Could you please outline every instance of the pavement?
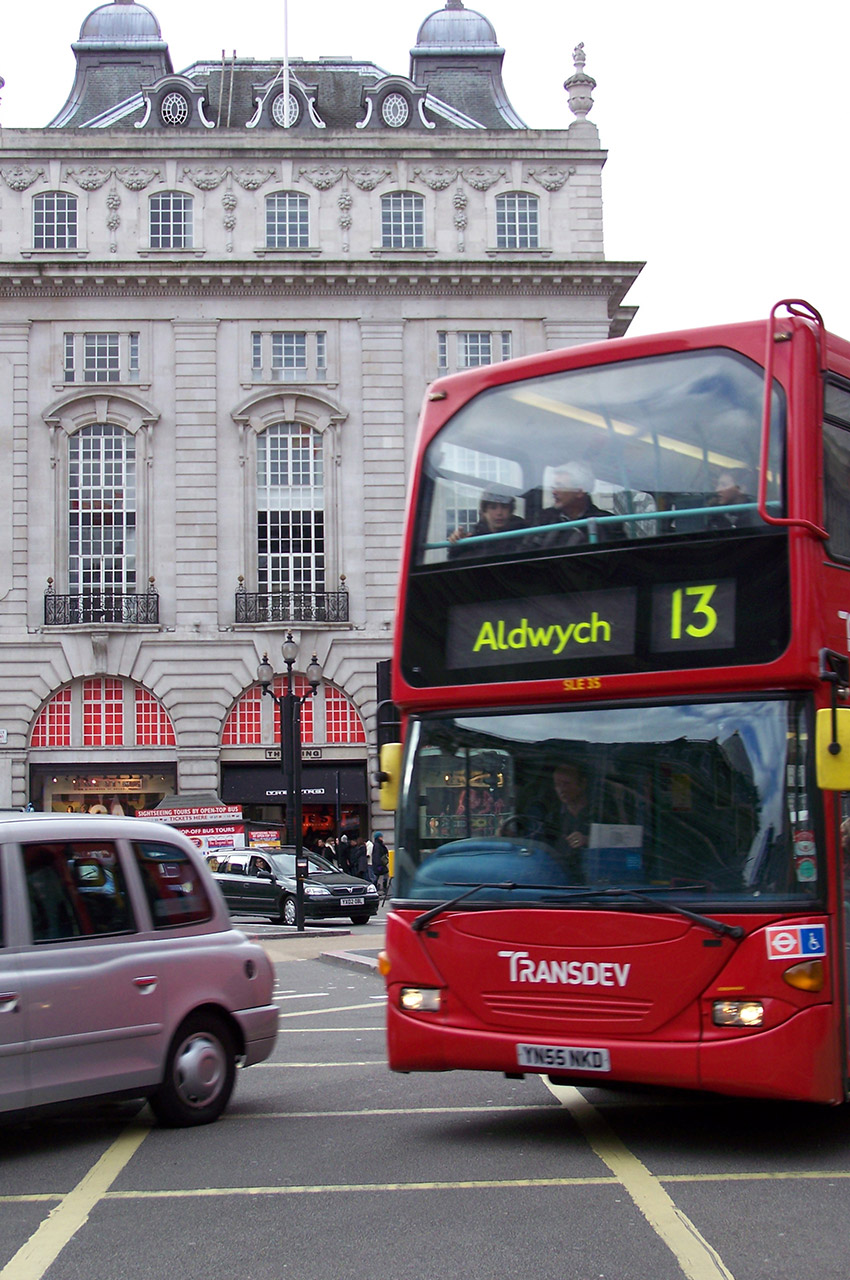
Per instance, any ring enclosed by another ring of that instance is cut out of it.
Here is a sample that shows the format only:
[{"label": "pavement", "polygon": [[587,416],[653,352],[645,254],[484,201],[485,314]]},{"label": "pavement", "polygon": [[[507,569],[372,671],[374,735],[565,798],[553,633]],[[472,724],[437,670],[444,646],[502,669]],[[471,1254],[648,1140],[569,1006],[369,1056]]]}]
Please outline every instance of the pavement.
[{"label": "pavement", "polygon": [[239,926],[253,939],[263,946],[273,963],[310,959],[318,959],[326,963],[361,969],[377,970],[378,955],[384,944],[384,919],[381,913],[370,926],[359,927],[354,930],[306,926],[302,932],[283,927],[260,931],[244,924]]}]

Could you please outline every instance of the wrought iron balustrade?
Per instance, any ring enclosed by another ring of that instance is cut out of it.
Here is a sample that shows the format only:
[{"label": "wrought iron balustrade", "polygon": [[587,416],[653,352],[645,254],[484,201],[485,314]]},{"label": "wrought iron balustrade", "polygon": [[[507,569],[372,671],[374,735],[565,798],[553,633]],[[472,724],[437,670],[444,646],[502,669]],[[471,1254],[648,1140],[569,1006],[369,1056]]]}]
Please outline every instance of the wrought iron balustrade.
[{"label": "wrought iron balustrade", "polygon": [[336,623],[349,621],[349,595],[346,589],[328,592],[248,592],[240,585],[235,598],[235,619],[237,623],[257,623],[270,622],[293,623]]},{"label": "wrought iron balustrade", "polygon": [[159,594],[153,589],[140,594],[120,592],[87,592],[76,594],[57,594],[48,586],[44,599],[44,626],[55,626],[85,624],[159,624]]}]

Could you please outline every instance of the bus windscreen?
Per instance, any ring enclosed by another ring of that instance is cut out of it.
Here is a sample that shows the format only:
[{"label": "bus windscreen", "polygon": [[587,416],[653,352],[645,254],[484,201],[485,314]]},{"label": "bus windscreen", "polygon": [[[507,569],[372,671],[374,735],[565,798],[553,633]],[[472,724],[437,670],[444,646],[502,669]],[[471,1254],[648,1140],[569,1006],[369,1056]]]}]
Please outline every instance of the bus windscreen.
[{"label": "bus windscreen", "polygon": [[[633,542],[766,527],[757,514],[758,471],[764,371],[751,360],[730,350],[714,348],[604,364],[516,381],[487,389],[463,406],[435,437],[425,452],[416,532],[415,564],[450,565],[461,559],[497,558]],[[784,393],[776,386],[773,395],[773,448],[767,480],[767,507],[776,514],[783,511],[782,470],[785,412]]]},{"label": "bus windscreen", "polygon": [[598,706],[588,709],[543,708],[482,714],[430,715],[412,722],[408,745],[408,780],[399,825],[395,891],[400,899],[446,900],[480,884],[467,906],[509,901],[511,906],[588,905],[581,891],[636,890],[673,901],[696,900],[704,907],[773,908],[779,903],[805,907],[822,896],[824,876],[816,858],[808,701],[801,697],[705,701],[661,706]]}]

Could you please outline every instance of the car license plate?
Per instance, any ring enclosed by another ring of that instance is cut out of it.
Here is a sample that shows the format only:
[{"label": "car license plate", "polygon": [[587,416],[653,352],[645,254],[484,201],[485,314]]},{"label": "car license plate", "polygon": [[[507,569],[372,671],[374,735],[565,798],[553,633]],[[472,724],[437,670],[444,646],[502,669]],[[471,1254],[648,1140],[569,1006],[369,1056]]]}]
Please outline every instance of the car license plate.
[{"label": "car license plate", "polygon": [[516,1046],[518,1065],[531,1068],[590,1071],[595,1072],[607,1072],[611,1070],[610,1055],[608,1049],[544,1045],[520,1044]]},{"label": "car license plate", "polygon": [[360,906],[364,905],[364,897],[352,897],[350,898],[344,898],[340,900],[340,906],[347,907]]}]

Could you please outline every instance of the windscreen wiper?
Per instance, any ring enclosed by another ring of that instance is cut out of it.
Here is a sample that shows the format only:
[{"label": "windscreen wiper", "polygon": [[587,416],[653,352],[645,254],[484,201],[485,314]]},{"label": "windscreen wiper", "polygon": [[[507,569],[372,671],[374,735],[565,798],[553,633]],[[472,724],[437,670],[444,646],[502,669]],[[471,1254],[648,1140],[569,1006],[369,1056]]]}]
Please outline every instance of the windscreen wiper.
[{"label": "windscreen wiper", "polygon": [[[526,888],[541,889],[551,887],[547,885],[537,885],[519,884],[515,882],[483,882],[471,886],[459,895],[432,908],[415,918],[411,925],[412,930],[420,931],[432,920],[442,913],[468,898],[477,892],[484,889],[498,889],[510,891],[520,888]],[[456,887],[449,884],[447,887]]]},{"label": "windscreen wiper", "polygon": [[[731,925],[688,909],[676,903],[662,901],[640,889],[633,888],[611,887],[595,889],[578,886],[564,886],[563,896],[559,894],[559,900],[606,897],[630,897],[656,907],[662,911],[681,915],[721,935],[739,939],[744,936],[744,929],[737,925]],[[464,892],[432,908],[415,918],[411,925],[412,930],[421,931],[434,918],[483,889],[497,889],[512,891],[520,888],[537,890],[554,889],[551,884],[534,884],[510,882],[483,882],[466,888]],[[698,885],[677,887],[676,893],[703,887]]]},{"label": "windscreen wiper", "polygon": [[[586,897],[629,897],[656,907],[663,911],[681,915],[708,928],[719,935],[739,939],[744,936],[745,930],[740,925],[729,925],[713,918],[690,910],[674,902],[663,901],[641,889],[615,886],[597,890],[591,889],[583,891]],[[702,886],[686,886],[683,888],[698,887]],[[676,892],[683,892],[678,887]]]}]

